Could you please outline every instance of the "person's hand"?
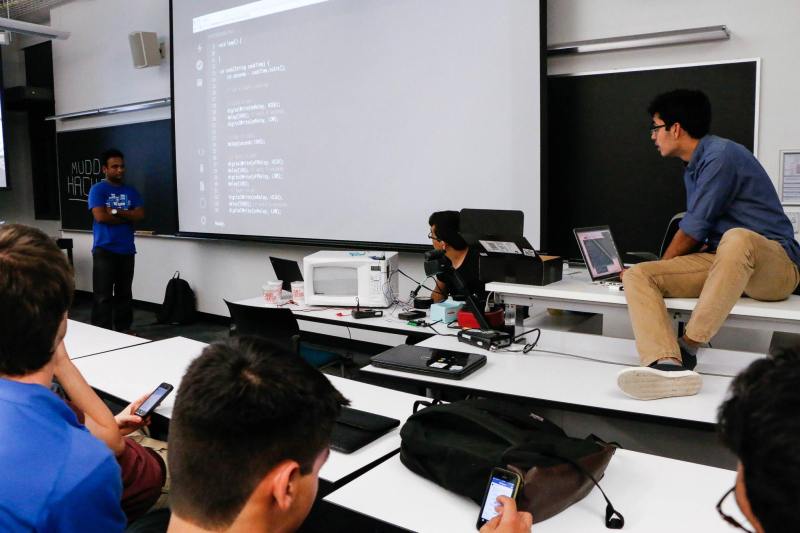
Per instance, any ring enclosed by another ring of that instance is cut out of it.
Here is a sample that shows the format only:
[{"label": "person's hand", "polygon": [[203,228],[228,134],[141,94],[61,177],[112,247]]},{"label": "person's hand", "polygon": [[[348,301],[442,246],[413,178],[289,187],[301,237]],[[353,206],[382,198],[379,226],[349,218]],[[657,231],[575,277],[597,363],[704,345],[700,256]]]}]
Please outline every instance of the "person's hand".
[{"label": "person's hand", "polygon": [[619,273],[619,274],[620,281],[624,281],[623,280],[624,275],[627,270],[627,268],[623,268]]},{"label": "person's hand", "polygon": [[516,502],[512,499],[505,496],[498,496],[496,510],[499,514],[484,525],[480,530],[481,533],[530,533],[532,526],[532,515],[527,512],[521,512],[517,511]]},{"label": "person's hand", "polygon": [[150,416],[145,419],[133,413],[144,403],[144,402],[150,394],[146,394],[130,404],[114,417],[120,430],[120,434],[124,436],[129,434],[141,428],[150,424]]}]

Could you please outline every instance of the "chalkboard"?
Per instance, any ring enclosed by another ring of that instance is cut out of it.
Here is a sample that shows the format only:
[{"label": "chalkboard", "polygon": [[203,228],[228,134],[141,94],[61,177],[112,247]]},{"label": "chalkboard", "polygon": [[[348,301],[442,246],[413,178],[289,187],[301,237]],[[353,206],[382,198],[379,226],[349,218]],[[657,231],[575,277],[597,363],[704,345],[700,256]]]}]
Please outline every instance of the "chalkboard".
[{"label": "chalkboard", "polygon": [[548,78],[547,174],[543,181],[542,208],[542,249],[569,258],[580,258],[572,228],[610,224],[620,252],[641,251],[658,252],[668,222],[673,215],[685,210],[685,190],[682,179],[684,166],[679,159],[662,159],[648,133],[651,120],[646,111],[654,96],[677,88],[700,89],[708,95],[712,105],[711,133],[734,140],[753,150],[756,111],[757,61],[750,60],[741,62],[571,76],[552,76]]},{"label": "chalkboard", "polygon": [[88,207],[88,194],[91,186],[104,178],[99,157],[104,150],[113,147],[123,151],[127,170],[124,182],[136,188],[143,198],[146,218],[135,226],[137,230],[150,230],[160,234],[174,234],[177,229],[175,192],[172,150],[172,127],[171,120],[156,121],[77,131],[59,132],[57,138],[62,227],[66,229],[92,229],[92,217]]}]

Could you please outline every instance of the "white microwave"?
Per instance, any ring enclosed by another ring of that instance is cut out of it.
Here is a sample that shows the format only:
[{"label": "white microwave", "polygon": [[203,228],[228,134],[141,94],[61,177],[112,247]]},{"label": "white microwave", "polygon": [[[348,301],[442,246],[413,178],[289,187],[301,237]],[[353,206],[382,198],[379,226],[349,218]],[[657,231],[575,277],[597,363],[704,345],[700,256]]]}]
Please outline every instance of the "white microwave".
[{"label": "white microwave", "polygon": [[321,251],[304,257],[303,262],[305,289],[305,304],[317,306],[338,306],[387,307],[392,304],[398,292],[398,270],[399,256],[397,252],[331,251]]}]

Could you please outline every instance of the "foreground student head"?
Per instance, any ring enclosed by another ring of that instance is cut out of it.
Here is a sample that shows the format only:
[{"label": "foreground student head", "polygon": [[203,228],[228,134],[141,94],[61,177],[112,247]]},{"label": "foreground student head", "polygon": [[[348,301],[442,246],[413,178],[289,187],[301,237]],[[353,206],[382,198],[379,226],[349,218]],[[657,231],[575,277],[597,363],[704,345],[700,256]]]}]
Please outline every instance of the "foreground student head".
[{"label": "foreground student head", "polygon": [[797,452],[800,444],[800,352],[786,352],[772,359],[756,360],[732,382],[729,399],[724,402],[719,411],[719,429],[723,442],[737,455],[739,462],[735,487],[731,489],[742,512],[758,533],[770,533],[800,531],[800,515],[796,512],[800,505],[800,456]]},{"label": "foreground student head", "polygon": [[294,531],[306,517],[316,496],[319,472],[328,455],[328,447],[333,425],[342,405],[348,403],[323,375],[297,356],[256,337],[240,337],[208,346],[188,368],[178,391],[170,427],[169,465],[172,476],[170,499],[173,514],[169,531],[209,530],[220,531]]},{"label": "foreground student head", "polygon": [[38,229],[18,224],[0,225],[0,322],[0,376],[22,377],[42,370],[50,361],[66,330],[66,313],[71,304],[74,284],[71,268],[53,240]]},{"label": "foreground student head", "polygon": [[[68,357],[63,341],[67,325],[66,314],[72,299],[73,281],[71,268],[53,240],[37,229],[20,225],[0,225],[0,531],[52,531],[67,532],[90,531],[122,531],[125,527],[125,517],[120,507],[122,488],[119,466],[108,448],[89,433],[70,408],[49,389],[56,376],[79,409],[102,428],[104,423],[115,424],[113,416],[91,390]],[[107,418],[98,415],[104,408]]]}]

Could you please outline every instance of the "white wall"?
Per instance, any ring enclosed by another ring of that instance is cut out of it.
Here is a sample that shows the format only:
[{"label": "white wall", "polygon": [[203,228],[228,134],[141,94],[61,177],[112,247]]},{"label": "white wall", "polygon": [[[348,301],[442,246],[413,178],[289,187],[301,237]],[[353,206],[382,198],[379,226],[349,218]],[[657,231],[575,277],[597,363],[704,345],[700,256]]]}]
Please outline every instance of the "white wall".
[{"label": "white wall", "polygon": [[[755,57],[762,57],[759,138],[759,157],[777,184],[779,149],[800,147],[800,122],[796,112],[796,95],[800,74],[792,61],[796,53],[796,21],[800,19],[800,3],[795,0],[773,0],[767,8],[745,0],[721,0],[657,2],[653,0],[549,0],[548,5],[548,42],[553,43],[726,23],[732,32],[731,41],[551,59],[548,66],[551,73],[576,72]],[[136,70],[131,65],[127,36],[133,30],[157,31],[160,36],[168,37],[168,5],[164,0],[137,0],[135,9],[122,0],[77,0],[52,9],[51,25],[73,32],[69,40],[54,42],[54,59],[57,113],[67,112],[169,96],[169,66]],[[139,237],[134,298],[160,303],[166,282],[174,270],[180,270],[197,290],[200,311],[226,314],[222,298],[243,298],[256,294],[264,280],[272,275],[266,259],[270,254],[297,259],[312,250],[306,248],[269,246],[264,244]],[[59,130],[88,128],[169,117],[165,109],[59,124]],[[76,240],[77,288],[91,290],[91,236],[85,233],[65,233]],[[421,278],[421,261],[419,255],[403,254],[400,267],[413,276]],[[397,221],[418,224],[421,232],[428,231],[424,221]],[[403,280],[400,291],[406,294],[412,285]]]}]

